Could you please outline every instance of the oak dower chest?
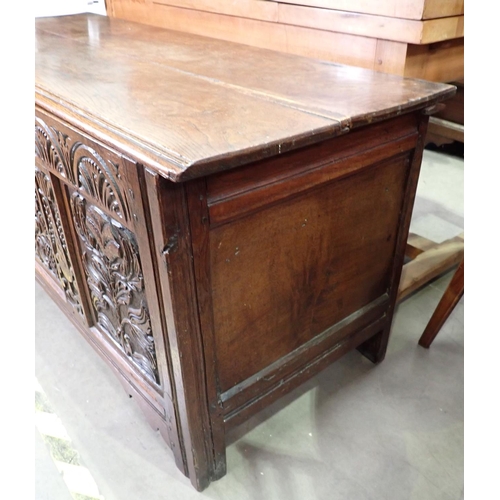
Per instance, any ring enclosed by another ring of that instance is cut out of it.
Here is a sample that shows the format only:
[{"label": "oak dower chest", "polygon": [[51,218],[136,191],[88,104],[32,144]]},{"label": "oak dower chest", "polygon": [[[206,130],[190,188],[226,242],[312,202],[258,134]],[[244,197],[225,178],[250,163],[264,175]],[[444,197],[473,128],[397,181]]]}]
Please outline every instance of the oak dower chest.
[{"label": "oak dower chest", "polygon": [[37,19],[36,24],[35,212],[36,277],[112,368],[174,452],[176,463],[199,491],[225,474],[225,433],[350,350],[357,349],[375,363],[383,359],[387,345],[421,159],[428,114],[437,103],[454,94],[454,87],[374,72],[92,15]]}]

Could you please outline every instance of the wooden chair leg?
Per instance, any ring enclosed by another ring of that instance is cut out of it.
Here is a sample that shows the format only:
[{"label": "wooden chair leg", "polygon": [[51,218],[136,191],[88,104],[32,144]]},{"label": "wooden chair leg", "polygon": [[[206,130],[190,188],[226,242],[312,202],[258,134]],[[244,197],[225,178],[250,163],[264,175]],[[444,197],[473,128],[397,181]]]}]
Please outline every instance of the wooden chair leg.
[{"label": "wooden chair leg", "polygon": [[464,260],[462,260],[443,296],[440,301],[426,327],[418,343],[423,347],[429,348],[434,339],[441,328],[463,295],[464,293]]}]

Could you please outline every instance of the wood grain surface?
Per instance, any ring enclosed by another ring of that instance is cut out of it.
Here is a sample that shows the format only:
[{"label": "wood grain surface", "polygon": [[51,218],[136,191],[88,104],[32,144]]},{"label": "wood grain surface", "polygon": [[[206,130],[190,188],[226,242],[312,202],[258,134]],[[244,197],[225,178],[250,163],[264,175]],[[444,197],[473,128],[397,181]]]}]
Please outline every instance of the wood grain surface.
[{"label": "wood grain surface", "polygon": [[404,167],[407,157],[403,155],[345,180],[337,182],[213,230],[210,243],[215,328],[221,389],[227,390],[297,348],[323,331],[385,293],[389,285],[388,277],[394,253],[396,228],[402,204],[403,189],[407,171]]},{"label": "wood grain surface", "polygon": [[[464,16],[462,15],[433,19],[418,20],[353,12],[332,8],[318,8],[311,6],[298,5],[260,0],[247,0],[236,2],[229,2],[225,0],[156,0],[153,5],[161,5],[169,7],[176,7],[197,12],[207,12],[229,17],[236,18],[252,19],[264,22],[307,27],[314,29],[417,44],[431,43],[464,36],[463,23]],[[225,19],[229,24],[232,19]],[[115,5],[120,2],[115,0]]]},{"label": "wood grain surface", "polygon": [[464,0],[354,0],[280,0],[281,3],[294,4],[309,6],[320,7],[324,9],[334,9],[353,12],[374,14],[380,16],[385,16],[408,19],[430,19],[460,15],[464,13]]},{"label": "wood grain surface", "polygon": [[38,19],[36,41],[36,90],[39,105],[70,122],[78,121],[80,127],[112,146],[134,154],[136,158],[167,178],[178,181],[209,174],[320,141],[347,132],[352,128],[418,108],[453,95],[454,87],[375,73],[363,69],[318,61],[88,14],[66,17],[64,23],[52,18]]}]

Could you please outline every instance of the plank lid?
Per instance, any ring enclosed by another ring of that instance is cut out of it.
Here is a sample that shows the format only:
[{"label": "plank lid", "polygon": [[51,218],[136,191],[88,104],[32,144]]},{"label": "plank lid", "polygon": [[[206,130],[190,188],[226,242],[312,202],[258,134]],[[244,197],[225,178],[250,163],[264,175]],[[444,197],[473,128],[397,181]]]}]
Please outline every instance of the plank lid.
[{"label": "plank lid", "polygon": [[173,181],[181,181],[227,169],[346,133],[353,128],[432,105],[454,95],[455,86],[404,78],[349,66],[301,57],[90,14],[36,19],[36,104],[109,145],[120,150]]}]

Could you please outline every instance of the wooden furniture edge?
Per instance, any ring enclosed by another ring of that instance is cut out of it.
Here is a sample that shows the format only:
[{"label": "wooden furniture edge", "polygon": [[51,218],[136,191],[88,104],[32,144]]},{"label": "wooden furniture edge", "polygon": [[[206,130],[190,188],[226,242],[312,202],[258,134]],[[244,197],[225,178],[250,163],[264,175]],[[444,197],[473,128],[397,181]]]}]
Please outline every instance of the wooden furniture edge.
[{"label": "wooden furniture edge", "polygon": [[406,298],[411,294],[417,291],[431,281],[452,269],[462,261],[464,256],[464,233],[460,235],[449,239],[439,244],[435,243],[428,239],[413,235],[409,238],[409,245],[407,249],[407,255],[413,259],[404,265],[398,293],[398,303]]},{"label": "wooden furniture edge", "polygon": [[423,347],[428,349],[444,324],[464,294],[464,260],[462,260],[452,278],[448,286],[440,300],[426,327],[419,340],[418,344]]},{"label": "wooden furniture edge", "polygon": [[154,4],[210,13],[222,16],[251,19],[256,21],[311,28],[321,30],[414,44],[426,44],[450,39],[464,37],[464,15],[449,16],[441,18],[419,20],[363,13],[349,12],[332,8],[322,8],[284,3],[270,2],[263,5],[262,1],[256,0],[234,4],[221,1],[208,0],[203,1],[181,0],[159,0]]},{"label": "wooden furniture edge", "polygon": [[445,141],[447,140],[452,141],[456,141],[464,143],[464,125],[439,118],[435,117],[431,117],[430,120],[428,134],[429,132],[428,142],[432,142],[434,136],[437,136]]},{"label": "wooden furniture edge", "polygon": [[[384,0],[377,2],[368,2],[364,0],[286,0],[246,1],[238,2],[243,5],[236,7],[236,12],[244,12],[249,8],[257,12],[252,15],[264,20],[276,20],[278,5],[296,5],[329,10],[336,10],[350,14],[366,14],[381,17],[387,17],[412,20],[425,20],[459,16],[464,14],[464,4],[463,0],[454,1],[455,5],[451,2],[444,2],[440,0]],[[107,0],[107,8],[111,11],[116,0]],[[222,6],[229,12],[234,11],[233,5]],[[188,2],[183,5],[198,5],[192,0]],[[210,2],[205,3],[210,7]]]},{"label": "wooden furniture edge", "polygon": [[333,8],[350,12],[367,13],[377,15],[419,20],[423,19],[454,16],[455,15],[460,15],[464,13],[464,4],[463,0],[459,0],[454,2],[444,2],[440,0],[382,0],[378,2],[372,2],[364,0],[278,0],[282,3],[303,5],[324,8]]},{"label": "wooden furniture edge", "polygon": [[392,323],[397,303],[398,291],[398,283],[400,283],[409,231],[410,224],[416,195],[416,190],[421,167],[425,138],[427,131],[429,117],[424,108],[420,114],[420,121],[418,127],[419,134],[416,147],[411,158],[411,163],[406,186],[403,209],[401,213],[401,220],[397,237],[396,253],[392,270],[392,283],[396,284],[389,292],[390,299],[389,300],[388,320],[387,325],[383,331],[366,341],[358,348],[362,354],[375,363],[381,362],[385,357],[386,352],[391,330]]},{"label": "wooden furniture edge", "polygon": [[341,128],[341,122],[332,120],[331,125],[326,126],[312,134],[288,137],[285,141],[277,141],[267,144],[265,149],[255,147],[244,150],[235,155],[218,156],[209,158],[205,160],[181,166],[172,162],[172,158],[166,158],[163,152],[153,151],[148,145],[144,146],[134,137],[115,128],[82,110],[76,111],[72,109],[70,103],[64,103],[38,87],[36,93],[36,107],[55,116],[81,131],[93,137],[98,137],[101,142],[121,152],[173,182],[181,182],[195,178],[209,175],[220,171],[238,167],[255,161],[274,156],[310,145],[347,133],[352,129],[365,125],[408,113],[421,108],[425,105],[430,105],[447,99],[455,94],[457,88],[449,85],[433,95],[409,102],[404,106],[396,106],[366,115],[353,116],[350,120],[347,116]]}]

